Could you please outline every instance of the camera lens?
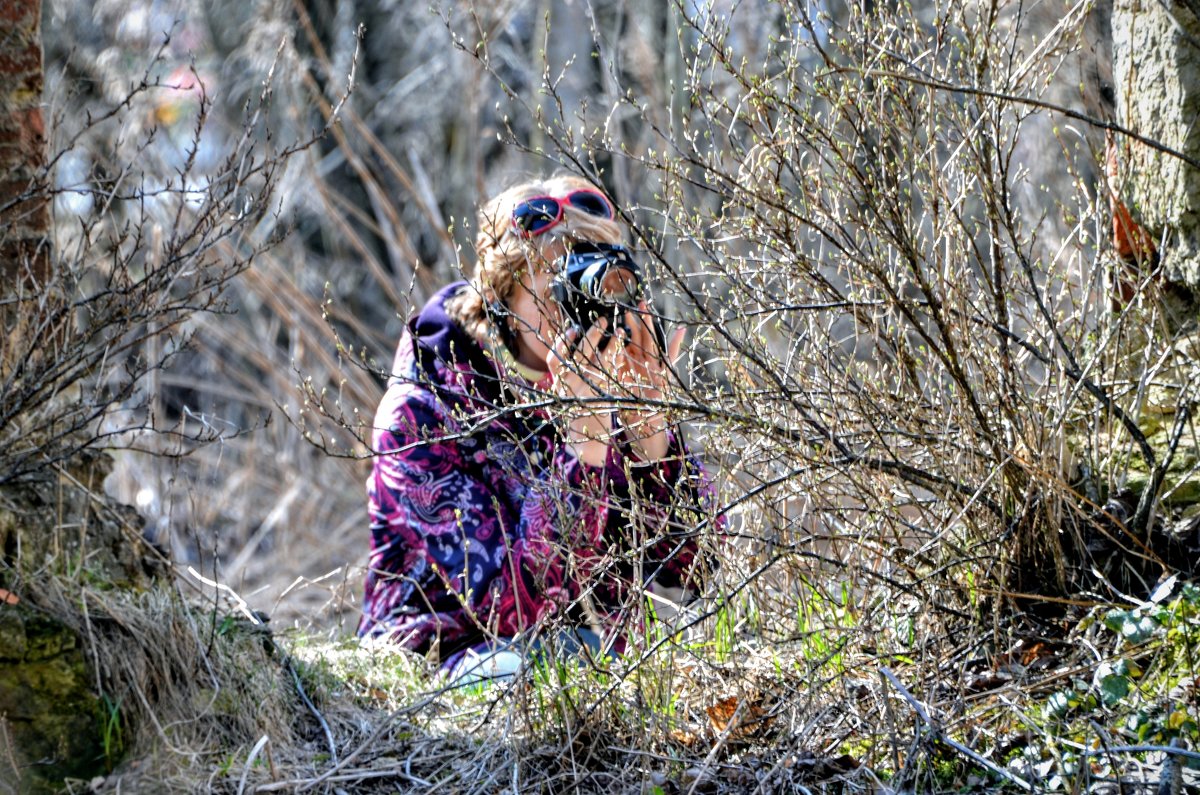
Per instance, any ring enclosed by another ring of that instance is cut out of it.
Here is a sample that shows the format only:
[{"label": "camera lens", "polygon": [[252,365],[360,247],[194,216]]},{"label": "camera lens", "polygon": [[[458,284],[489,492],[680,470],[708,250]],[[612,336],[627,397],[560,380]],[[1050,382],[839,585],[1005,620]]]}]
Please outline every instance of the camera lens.
[{"label": "camera lens", "polygon": [[597,288],[593,292],[593,297],[608,303],[624,306],[629,306],[635,301],[638,287],[638,280],[636,275],[629,269],[622,267],[609,267],[598,282]]}]

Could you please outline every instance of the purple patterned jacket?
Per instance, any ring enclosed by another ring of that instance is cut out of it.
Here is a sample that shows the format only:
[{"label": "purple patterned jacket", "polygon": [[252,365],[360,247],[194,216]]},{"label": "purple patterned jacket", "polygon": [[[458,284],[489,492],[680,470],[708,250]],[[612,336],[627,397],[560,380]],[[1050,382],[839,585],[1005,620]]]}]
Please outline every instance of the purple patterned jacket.
[{"label": "purple patterned jacket", "polygon": [[468,648],[481,649],[497,639],[512,638],[555,616],[575,625],[598,620],[616,638],[637,608],[642,586],[653,580],[666,587],[695,586],[695,533],[712,492],[702,470],[673,436],[668,457],[656,463],[641,462],[625,442],[614,445],[604,468],[582,464],[571,453],[543,408],[550,377],[534,385],[504,371],[503,365],[449,318],[443,303],[466,283],[457,282],[437,293],[411,322],[400,342],[389,386],[376,415],[373,471],[368,483],[372,542],[359,635],[388,637],[408,648],[436,656],[449,666]]}]

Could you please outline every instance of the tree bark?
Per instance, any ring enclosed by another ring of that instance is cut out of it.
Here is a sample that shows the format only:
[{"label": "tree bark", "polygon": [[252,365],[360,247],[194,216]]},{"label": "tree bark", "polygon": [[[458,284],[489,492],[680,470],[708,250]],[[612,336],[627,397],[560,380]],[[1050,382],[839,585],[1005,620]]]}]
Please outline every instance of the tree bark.
[{"label": "tree bark", "polygon": [[0,376],[7,375],[14,365],[15,352],[22,350],[34,321],[32,309],[47,283],[50,269],[49,242],[50,210],[46,179],[47,149],[46,127],[42,105],[43,61],[40,31],[41,0],[0,0],[0,77],[0,338]]}]

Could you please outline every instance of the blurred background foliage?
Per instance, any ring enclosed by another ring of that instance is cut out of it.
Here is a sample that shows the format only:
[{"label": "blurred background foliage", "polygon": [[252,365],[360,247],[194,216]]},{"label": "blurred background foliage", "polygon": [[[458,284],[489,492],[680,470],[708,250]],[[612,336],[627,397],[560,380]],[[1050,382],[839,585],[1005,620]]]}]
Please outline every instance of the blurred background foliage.
[{"label": "blurred background foliage", "polygon": [[[471,269],[471,220],[477,201],[525,175],[553,172],[570,159],[554,149],[543,123],[605,125],[634,158],[655,145],[651,122],[665,130],[688,104],[678,38],[679,9],[668,3],[511,1],[489,4],[319,0],[315,2],[146,0],[46,1],[43,12],[48,95],[57,141],[55,223],[63,249],[88,215],[100,212],[91,189],[109,184],[127,161],[152,183],[177,172],[194,147],[197,174],[212,168],[241,133],[243,113],[277,60],[268,127],[277,141],[295,140],[318,130],[355,76],[336,131],[286,166],[274,212],[252,232],[259,239],[287,229],[287,239],[258,257],[227,294],[233,313],[192,318],[193,345],[144,386],[155,422],[204,428],[222,435],[221,442],[195,448],[149,434],[121,453],[107,490],[137,507],[147,521],[146,533],[179,561],[230,584],[285,620],[317,620],[322,628],[353,619],[365,544],[364,449],[353,434],[335,434],[313,446],[293,419],[302,419],[305,389],[335,395],[344,409],[370,417],[382,392],[382,377],[406,318],[437,287]],[[606,155],[590,165],[621,205],[649,220],[651,174],[628,158]],[[130,87],[146,79],[153,87],[117,128],[87,129],[81,141],[70,140],[90,112],[123,101]],[[757,0],[739,11],[739,40],[749,54],[778,20],[779,10]],[[643,119],[615,101],[628,90],[648,111]],[[488,41],[485,60],[464,52],[476,40]],[[332,446],[348,457],[330,459],[322,448]],[[543,78],[554,80],[555,93],[543,90]],[[200,122],[202,100],[213,105]],[[153,130],[148,147],[135,148]],[[346,366],[351,357],[369,366]]]},{"label": "blurred background foliage", "polygon": [[[756,506],[759,526],[742,528],[754,549],[798,532],[805,550],[831,545],[839,566],[891,536],[903,548],[966,531],[979,549],[954,551],[958,563],[1001,558],[996,538],[1052,545],[1068,484],[1043,477],[1072,478],[1062,434],[1094,406],[1062,375],[1056,338],[1076,357],[1103,320],[1105,220],[1098,213],[1097,131],[1031,107],[871,76],[898,63],[956,85],[971,82],[1112,117],[1104,6],[928,4],[876,12],[874,4],[521,0],[416,4],[384,0],[220,2],[45,2],[47,86],[61,149],[89,111],[121,100],[140,79],[154,85],[120,127],[90,132],[57,162],[59,248],[96,203],[70,186],[109,184],[132,162],[154,184],[193,157],[198,174],[241,134],[243,113],[275,68],[267,129],[284,143],[313,133],[353,84],[333,132],[287,164],[272,212],[249,235],[254,240],[289,234],[258,257],[227,295],[233,313],[191,319],[194,345],[144,385],[154,422],[204,428],[221,440],[192,450],[170,436],[145,435],[122,453],[107,488],[146,516],[148,534],[180,562],[230,585],[279,617],[342,631],[353,618],[366,539],[363,484],[369,465],[363,438],[404,320],[436,287],[470,270],[473,207],[521,175],[566,168],[590,175],[611,193],[633,223],[635,242],[660,278],[659,305],[696,326],[694,407],[720,406],[730,423],[709,423],[695,441],[718,461],[734,515]],[[1035,355],[1020,351],[994,382],[989,368],[1010,343],[1003,334],[1027,335]],[[997,303],[987,335],[963,323],[990,289]],[[834,460],[811,436],[836,433],[858,452]],[[1039,402],[1073,388],[1058,413],[1044,414]],[[949,227],[930,225],[942,201],[957,214]],[[1094,500],[1125,477],[1108,470]],[[909,573],[920,581],[940,564],[928,560]],[[973,524],[980,504],[1005,514]],[[913,347],[934,326],[933,351]],[[964,483],[957,497],[937,492],[947,482]],[[1114,466],[1106,448],[1084,456]],[[862,469],[878,448],[884,467]]]}]

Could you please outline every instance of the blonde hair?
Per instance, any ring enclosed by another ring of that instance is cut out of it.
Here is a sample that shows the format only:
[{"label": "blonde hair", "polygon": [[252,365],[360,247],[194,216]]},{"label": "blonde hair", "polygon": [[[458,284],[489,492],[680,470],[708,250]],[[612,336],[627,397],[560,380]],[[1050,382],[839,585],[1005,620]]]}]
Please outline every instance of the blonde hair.
[{"label": "blonde hair", "polygon": [[543,267],[547,264],[539,254],[542,247],[554,240],[581,241],[612,244],[624,243],[623,231],[616,221],[595,217],[564,202],[563,219],[556,226],[533,238],[526,238],[513,228],[512,217],[515,207],[522,201],[538,196],[562,197],[579,189],[598,190],[592,183],[573,175],[561,175],[542,180],[529,180],[506,189],[479,208],[475,243],[476,267],[468,287],[460,291],[447,302],[446,309],[451,318],[476,339],[487,339],[489,319],[487,305],[494,302],[506,302],[526,269]]}]

